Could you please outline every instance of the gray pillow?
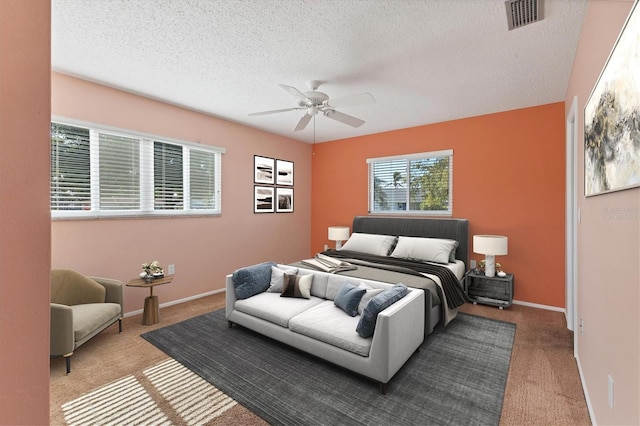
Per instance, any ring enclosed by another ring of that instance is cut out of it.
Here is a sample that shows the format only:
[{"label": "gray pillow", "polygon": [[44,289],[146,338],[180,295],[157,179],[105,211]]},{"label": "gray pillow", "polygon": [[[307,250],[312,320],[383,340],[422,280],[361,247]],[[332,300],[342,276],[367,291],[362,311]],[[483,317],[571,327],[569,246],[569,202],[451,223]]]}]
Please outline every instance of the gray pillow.
[{"label": "gray pillow", "polygon": [[374,332],[378,314],[379,313],[391,305],[405,296],[408,292],[407,287],[403,284],[397,284],[392,287],[385,290],[372,298],[365,307],[356,328],[356,332],[362,337],[366,338],[372,336]]},{"label": "gray pillow", "polygon": [[266,262],[254,265],[239,269],[232,274],[232,278],[237,299],[245,299],[257,294],[265,291],[270,286],[271,276],[271,267],[276,265],[276,262]]},{"label": "gray pillow", "polygon": [[347,282],[346,281],[338,291],[334,300],[334,304],[345,312],[350,316],[355,317],[358,313],[358,305],[366,290],[355,286]]},{"label": "gray pillow", "polygon": [[[375,296],[385,290],[381,289],[374,289],[370,287],[366,288],[366,292],[362,297],[358,305],[358,314],[362,315],[362,314],[367,303]],[[363,284],[361,284],[359,288],[363,288]]]}]

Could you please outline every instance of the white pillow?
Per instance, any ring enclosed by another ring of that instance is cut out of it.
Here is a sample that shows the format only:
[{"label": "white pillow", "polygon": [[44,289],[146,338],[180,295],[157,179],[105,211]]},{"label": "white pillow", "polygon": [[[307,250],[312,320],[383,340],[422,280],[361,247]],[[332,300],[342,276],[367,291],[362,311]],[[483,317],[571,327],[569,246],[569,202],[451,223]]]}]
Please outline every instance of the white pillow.
[{"label": "white pillow", "polygon": [[452,250],[456,249],[457,242],[454,240],[431,238],[407,237],[400,236],[397,244],[391,256],[396,257],[447,264],[449,261]]},{"label": "white pillow", "polygon": [[396,241],[397,237],[388,235],[369,234],[361,233],[352,233],[347,242],[343,245],[342,250],[355,251],[368,254],[383,256],[388,256],[392,248]]},{"label": "white pillow", "polygon": [[274,292],[281,293],[283,288],[284,276],[285,273],[293,274],[297,274],[299,268],[282,266],[281,267],[271,266],[271,276],[270,287],[266,290],[269,292]]}]

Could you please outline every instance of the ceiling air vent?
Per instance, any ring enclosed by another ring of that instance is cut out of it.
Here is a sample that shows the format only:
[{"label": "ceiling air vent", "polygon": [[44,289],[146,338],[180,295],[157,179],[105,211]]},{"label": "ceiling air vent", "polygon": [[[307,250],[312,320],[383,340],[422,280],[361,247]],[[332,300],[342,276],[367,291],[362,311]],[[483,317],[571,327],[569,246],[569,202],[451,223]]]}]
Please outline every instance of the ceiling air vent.
[{"label": "ceiling air vent", "polygon": [[511,30],[521,27],[528,24],[542,20],[543,16],[542,3],[543,0],[507,0],[505,3],[508,22],[508,29]]}]

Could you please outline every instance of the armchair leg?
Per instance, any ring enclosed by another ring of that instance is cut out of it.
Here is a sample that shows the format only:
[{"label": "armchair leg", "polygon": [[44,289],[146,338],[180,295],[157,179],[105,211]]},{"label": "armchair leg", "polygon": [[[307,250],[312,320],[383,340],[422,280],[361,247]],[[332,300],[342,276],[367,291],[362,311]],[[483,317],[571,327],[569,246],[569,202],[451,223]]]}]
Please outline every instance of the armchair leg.
[{"label": "armchair leg", "polygon": [[123,332],[122,331],[122,318],[119,318],[119,333]]},{"label": "armchair leg", "polygon": [[71,368],[70,360],[71,356],[69,355],[70,356],[65,356],[66,366],[66,373],[69,374],[70,374],[70,366]]}]

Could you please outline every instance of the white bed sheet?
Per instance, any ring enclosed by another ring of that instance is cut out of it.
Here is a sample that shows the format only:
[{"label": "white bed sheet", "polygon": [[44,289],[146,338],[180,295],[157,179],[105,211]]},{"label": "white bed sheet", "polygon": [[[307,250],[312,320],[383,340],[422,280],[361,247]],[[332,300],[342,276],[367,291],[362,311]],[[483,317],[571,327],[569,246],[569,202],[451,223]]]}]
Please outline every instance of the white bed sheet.
[{"label": "white bed sheet", "polygon": [[456,260],[455,263],[449,263],[445,265],[443,264],[438,263],[426,262],[428,263],[441,266],[445,266],[453,272],[459,281],[462,279],[466,271],[466,266],[464,262],[460,260]]}]

